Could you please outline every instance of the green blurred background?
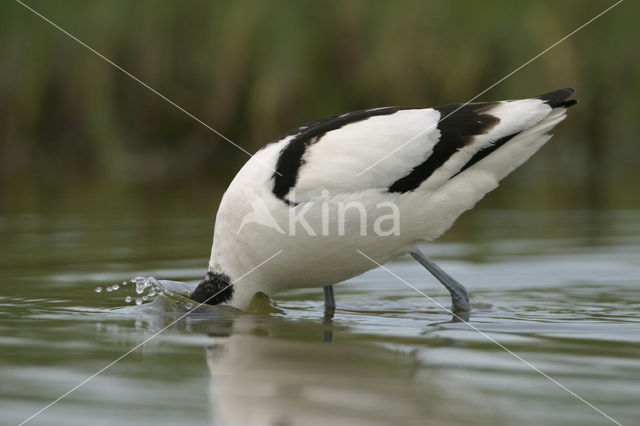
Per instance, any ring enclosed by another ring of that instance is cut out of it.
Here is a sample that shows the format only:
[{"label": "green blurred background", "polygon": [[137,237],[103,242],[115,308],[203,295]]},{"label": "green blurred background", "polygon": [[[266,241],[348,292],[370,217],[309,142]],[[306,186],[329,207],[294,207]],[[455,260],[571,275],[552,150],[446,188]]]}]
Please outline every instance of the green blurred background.
[{"label": "green blurred background", "polygon": [[[30,1],[26,3],[252,153],[282,132],[319,117],[352,110],[391,105],[427,106],[466,101],[611,5],[614,1],[281,1]],[[0,5],[0,212],[71,208],[78,199],[95,207],[107,206],[111,196],[139,199],[156,198],[169,208],[176,203],[208,211],[215,210],[220,194],[248,156],[51,26],[13,0]],[[526,97],[567,86],[575,87],[580,104],[571,109],[569,119],[555,131],[556,137],[482,204],[484,208],[640,208],[640,126],[638,122],[638,96],[640,89],[637,49],[639,2],[626,1],[479,98],[483,101]]]}]

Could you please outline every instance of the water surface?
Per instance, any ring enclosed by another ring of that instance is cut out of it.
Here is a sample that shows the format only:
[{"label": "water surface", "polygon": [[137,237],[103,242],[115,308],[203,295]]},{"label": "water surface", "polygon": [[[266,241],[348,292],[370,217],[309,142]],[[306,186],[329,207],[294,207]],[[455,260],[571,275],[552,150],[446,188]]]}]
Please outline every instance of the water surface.
[{"label": "water surface", "polygon": [[[162,329],[168,328],[27,423],[35,425],[76,425],[263,424],[267,425],[382,424],[613,424],[610,420],[497,345],[496,341],[624,425],[640,422],[640,211],[574,211],[524,212],[479,210],[465,216],[444,239],[423,249],[469,289],[474,310],[469,324],[451,322],[447,311],[379,268],[336,287],[337,310],[333,321],[324,321],[321,289],[291,291],[274,297],[275,311],[263,300],[249,314],[227,309],[202,309],[181,319],[187,308],[179,296],[157,295],[136,306],[135,299],[142,296],[128,280],[139,275],[194,284],[205,274],[213,222],[207,213],[175,208],[152,208],[133,214],[117,208],[95,216],[38,210],[0,216],[0,363],[0,424],[17,424]],[[448,308],[450,303],[446,291],[408,256],[387,265],[392,271]]]}]

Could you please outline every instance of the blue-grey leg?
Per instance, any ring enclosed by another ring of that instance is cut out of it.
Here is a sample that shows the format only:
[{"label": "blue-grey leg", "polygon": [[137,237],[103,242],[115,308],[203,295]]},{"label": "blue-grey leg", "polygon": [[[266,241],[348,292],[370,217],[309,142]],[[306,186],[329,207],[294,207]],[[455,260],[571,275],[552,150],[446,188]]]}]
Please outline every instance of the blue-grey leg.
[{"label": "blue-grey leg", "polygon": [[445,272],[430,259],[419,250],[417,248],[409,254],[422,265],[444,285],[450,293],[452,298],[452,310],[455,315],[460,314],[467,314],[471,311],[468,295],[465,287],[458,282]]},{"label": "blue-grey leg", "polygon": [[335,299],[332,285],[324,286],[323,288],[325,303],[325,320],[329,320],[332,319],[335,312]]}]

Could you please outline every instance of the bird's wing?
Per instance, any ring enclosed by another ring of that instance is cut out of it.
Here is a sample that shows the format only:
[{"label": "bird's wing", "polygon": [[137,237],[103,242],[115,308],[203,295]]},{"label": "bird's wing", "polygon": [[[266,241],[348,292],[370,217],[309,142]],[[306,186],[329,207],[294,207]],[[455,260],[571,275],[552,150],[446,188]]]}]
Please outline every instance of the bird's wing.
[{"label": "bird's wing", "polygon": [[562,89],[534,98],[511,101],[448,105],[432,108],[410,108],[392,107],[361,111],[329,117],[301,127],[285,135],[287,141],[280,150],[273,176],[273,194],[287,203],[301,203],[327,192],[333,195],[375,189],[396,193],[433,190],[486,157],[520,133],[539,123],[552,113],[553,108],[568,107],[575,102],[565,100],[573,93],[573,89]]}]

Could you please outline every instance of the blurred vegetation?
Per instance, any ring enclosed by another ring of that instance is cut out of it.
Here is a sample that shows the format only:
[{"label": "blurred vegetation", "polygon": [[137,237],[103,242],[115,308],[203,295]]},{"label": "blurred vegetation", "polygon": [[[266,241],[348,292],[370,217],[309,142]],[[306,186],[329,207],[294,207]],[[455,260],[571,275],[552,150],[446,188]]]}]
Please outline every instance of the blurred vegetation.
[{"label": "blurred vegetation", "polygon": [[[434,105],[466,101],[614,3],[610,1],[350,1],[128,1],[30,0],[26,3],[252,153],[282,132],[315,118],[351,110],[390,105]],[[174,186],[201,198],[211,188],[225,187],[248,156],[39,18],[16,2],[4,1],[0,7],[0,208],[42,195],[53,203],[56,195],[115,186]],[[569,119],[556,130],[557,136],[537,156],[509,178],[508,188],[491,194],[489,205],[496,207],[640,207],[640,149],[638,49],[636,45],[639,3],[626,1],[482,96],[479,100],[494,100],[532,96],[564,86],[575,86],[580,104],[572,109]]]}]

